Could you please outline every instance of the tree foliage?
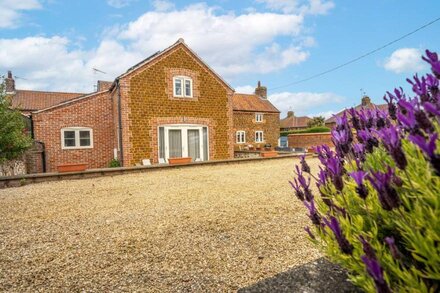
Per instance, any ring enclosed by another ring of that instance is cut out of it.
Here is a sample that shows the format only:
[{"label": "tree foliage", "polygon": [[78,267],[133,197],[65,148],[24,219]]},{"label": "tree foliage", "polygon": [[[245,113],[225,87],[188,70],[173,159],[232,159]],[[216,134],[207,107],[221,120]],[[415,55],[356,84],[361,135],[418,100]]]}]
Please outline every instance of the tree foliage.
[{"label": "tree foliage", "polygon": [[319,127],[323,127],[325,124],[325,118],[322,116],[316,116],[318,117],[313,117],[307,124],[309,128]]},{"label": "tree foliage", "polygon": [[24,118],[19,111],[11,108],[11,103],[5,94],[4,87],[4,82],[0,86],[0,163],[4,161],[19,158],[32,144],[32,140],[26,131]]}]

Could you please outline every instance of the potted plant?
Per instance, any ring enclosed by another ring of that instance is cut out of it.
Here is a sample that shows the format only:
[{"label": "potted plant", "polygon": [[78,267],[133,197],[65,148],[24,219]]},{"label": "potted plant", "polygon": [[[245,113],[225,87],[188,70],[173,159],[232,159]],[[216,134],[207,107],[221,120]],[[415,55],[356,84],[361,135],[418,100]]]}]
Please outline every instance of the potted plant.
[{"label": "potted plant", "polygon": [[170,165],[182,164],[186,164],[191,163],[192,159],[191,157],[179,157],[177,158],[169,158],[168,161]]}]

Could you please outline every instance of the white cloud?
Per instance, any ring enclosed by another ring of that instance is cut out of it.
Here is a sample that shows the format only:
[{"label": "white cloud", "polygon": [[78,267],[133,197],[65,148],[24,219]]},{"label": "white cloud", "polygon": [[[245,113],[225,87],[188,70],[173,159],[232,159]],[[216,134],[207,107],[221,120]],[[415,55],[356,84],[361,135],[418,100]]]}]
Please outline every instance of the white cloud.
[{"label": "white cloud", "polygon": [[[262,13],[252,12],[239,14],[221,11],[206,4],[195,4],[176,10],[169,1],[159,0],[155,10],[145,13],[135,20],[124,25],[106,28],[96,48],[86,51],[76,48],[74,42],[62,36],[44,37],[31,37],[20,39],[0,39],[0,71],[11,69],[19,76],[25,77],[29,81],[17,80],[17,86],[38,89],[89,91],[97,78],[111,80],[133,65],[157,51],[164,49],[183,37],[186,43],[213,68],[230,82],[239,74],[248,73],[270,73],[305,61],[310,56],[305,47],[313,44],[311,40],[303,42],[309,37],[305,35],[306,29],[303,24],[305,16],[298,14],[286,14],[271,12]],[[107,73],[107,75],[93,75],[92,68],[97,68]]]},{"label": "white cloud", "polygon": [[427,68],[421,58],[422,54],[421,50],[414,48],[402,48],[393,52],[390,57],[385,60],[384,67],[387,70],[397,73],[413,72],[422,70]]},{"label": "white cloud", "polygon": [[156,11],[161,11],[161,12],[173,10],[175,7],[174,3],[170,2],[171,1],[161,0],[156,0],[154,1],[153,2],[153,7],[154,7]]},{"label": "white cloud", "polygon": [[269,95],[269,99],[283,114],[290,110],[294,111],[296,115],[307,115],[308,113],[315,112],[316,108],[328,105],[341,104],[344,100],[344,98],[340,96],[333,93],[327,92],[322,93],[306,92],[282,92]]},{"label": "white cloud", "polygon": [[16,27],[20,25],[20,19],[22,16],[21,11],[40,9],[42,6],[38,0],[0,0],[0,28],[12,28]]},{"label": "white cloud", "polygon": [[107,0],[107,4],[115,8],[121,8],[127,6],[132,2],[135,0]]},{"label": "white cloud", "polygon": [[310,0],[306,1],[296,0],[256,0],[258,3],[262,3],[266,5],[266,7],[272,10],[277,11],[281,11],[285,13],[289,13],[310,14],[314,15],[325,14],[335,6],[333,1],[321,0]]},{"label": "white cloud", "polygon": [[250,85],[247,85],[243,86],[239,86],[235,87],[235,92],[238,93],[249,94],[253,94],[255,91],[255,87]]}]

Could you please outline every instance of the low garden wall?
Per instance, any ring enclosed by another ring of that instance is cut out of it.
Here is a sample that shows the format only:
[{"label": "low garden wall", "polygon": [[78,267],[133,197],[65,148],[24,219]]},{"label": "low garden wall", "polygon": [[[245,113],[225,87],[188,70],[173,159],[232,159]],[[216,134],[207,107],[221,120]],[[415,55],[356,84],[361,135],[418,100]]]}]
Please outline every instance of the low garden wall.
[{"label": "low garden wall", "polygon": [[24,159],[18,159],[16,160],[12,160],[4,162],[0,164],[0,177],[3,176],[14,176],[27,174],[26,164]]},{"label": "low garden wall", "polygon": [[289,147],[296,148],[309,148],[311,147],[325,144],[331,147],[335,147],[331,139],[331,135],[330,131],[325,133],[313,133],[293,134],[289,134],[288,137],[288,143]]}]

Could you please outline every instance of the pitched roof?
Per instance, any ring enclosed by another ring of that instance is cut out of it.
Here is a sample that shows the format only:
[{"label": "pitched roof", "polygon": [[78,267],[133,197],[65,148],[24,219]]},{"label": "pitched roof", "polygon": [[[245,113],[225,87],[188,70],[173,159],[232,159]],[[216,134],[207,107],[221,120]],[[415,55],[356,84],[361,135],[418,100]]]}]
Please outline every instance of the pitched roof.
[{"label": "pitched roof", "polygon": [[184,48],[198,61],[210,72],[212,73],[214,77],[218,79],[225,87],[233,91],[234,89],[217,73],[196,53],[186,44],[183,38],[179,38],[178,41],[162,51],[158,51],[140,62],[131,67],[124,73],[117,77],[116,79],[122,78],[126,76],[140,68],[148,64],[161,56],[162,56],[176,48],[180,46]]},{"label": "pitched roof", "polygon": [[[355,110],[359,111],[363,109],[374,109],[375,107],[379,109],[379,110],[383,110],[388,111],[388,105],[386,104],[381,104],[377,105],[373,103],[369,103],[364,105],[361,104],[356,106],[355,109]],[[347,108],[334,115],[326,120],[325,119],[325,123],[335,123],[336,121],[336,117],[339,117],[343,115],[343,113],[349,110]],[[348,112],[347,115],[348,116],[349,116]]]},{"label": "pitched roof", "polygon": [[232,102],[233,110],[239,111],[262,112],[272,112],[277,113],[281,112],[268,100],[262,98],[257,95],[253,94],[246,94],[234,93],[232,98]]},{"label": "pitched roof", "polygon": [[44,109],[83,95],[82,93],[51,92],[42,91],[20,90],[16,90],[16,94],[12,96],[12,105],[13,107],[23,111],[34,111]]},{"label": "pitched roof", "polygon": [[306,116],[302,116],[298,117],[293,115],[280,120],[280,128],[290,128],[301,127],[305,127],[309,126],[307,124],[312,118]]}]

